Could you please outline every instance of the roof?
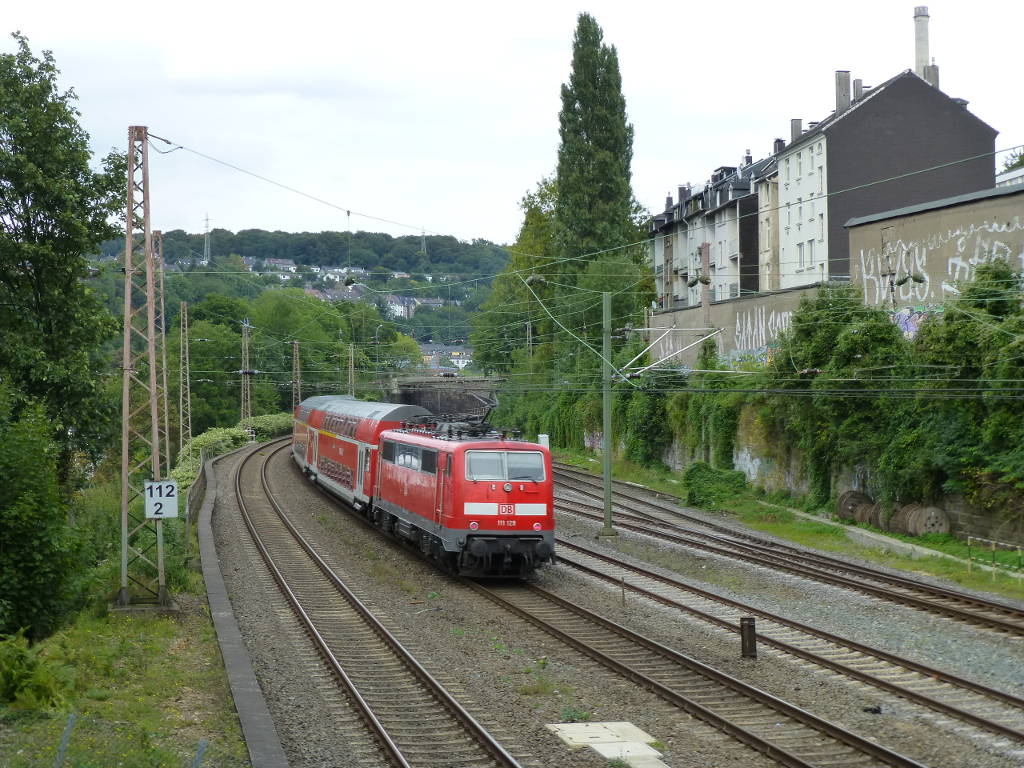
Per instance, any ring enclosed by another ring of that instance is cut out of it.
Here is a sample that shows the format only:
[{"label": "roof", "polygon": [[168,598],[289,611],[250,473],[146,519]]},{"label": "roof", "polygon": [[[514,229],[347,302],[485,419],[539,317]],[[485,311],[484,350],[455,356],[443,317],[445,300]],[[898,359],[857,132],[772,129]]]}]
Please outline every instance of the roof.
[{"label": "roof", "polygon": [[309,398],[301,402],[301,407],[333,413],[353,416],[364,419],[395,421],[402,421],[411,420],[420,416],[430,416],[431,412],[419,406],[399,404],[362,401],[346,396],[328,395]]},{"label": "roof", "polygon": [[963,106],[963,111],[992,130],[993,129],[966,109],[964,101],[954,99],[939,89],[933,86],[911,70],[907,69],[890,78],[881,84],[868,90],[862,98],[852,101],[848,108],[838,113],[834,112],[786,146],[779,154],[787,154],[793,148],[799,146],[828,130],[874,98],[896,82],[908,78],[913,78],[930,88],[937,94],[950,101],[956,101]]},{"label": "roof", "polygon": [[852,218],[843,225],[848,228],[883,220],[969,203],[974,201],[1016,194],[1024,194],[1024,184],[1006,187],[998,187],[964,194],[925,203],[909,206],[866,216]]},{"label": "roof", "polygon": [[787,145],[779,154],[786,154],[794,147],[801,145],[806,141],[822,133],[869,101],[898,79],[908,75],[918,77],[915,73],[908,69],[901,72],[881,84],[870,89],[862,98],[852,101],[848,108],[838,113],[834,112]]}]

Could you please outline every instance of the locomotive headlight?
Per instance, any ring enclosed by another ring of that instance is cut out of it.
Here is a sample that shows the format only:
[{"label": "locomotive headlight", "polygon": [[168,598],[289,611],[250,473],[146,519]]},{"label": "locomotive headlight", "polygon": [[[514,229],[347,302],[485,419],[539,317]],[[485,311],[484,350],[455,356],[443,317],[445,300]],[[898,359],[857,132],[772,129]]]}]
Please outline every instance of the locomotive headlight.
[{"label": "locomotive headlight", "polygon": [[542,527],[540,523],[536,521],[533,525],[533,530],[538,531],[540,531]]},{"label": "locomotive headlight", "polygon": [[513,489],[513,484],[508,482],[506,482],[503,487],[504,491],[507,492],[511,492]]},{"label": "locomotive headlight", "polygon": [[478,530],[479,526],[478,522],[474,521],[473,521],[469,523],[469,526],[470,530]]}]

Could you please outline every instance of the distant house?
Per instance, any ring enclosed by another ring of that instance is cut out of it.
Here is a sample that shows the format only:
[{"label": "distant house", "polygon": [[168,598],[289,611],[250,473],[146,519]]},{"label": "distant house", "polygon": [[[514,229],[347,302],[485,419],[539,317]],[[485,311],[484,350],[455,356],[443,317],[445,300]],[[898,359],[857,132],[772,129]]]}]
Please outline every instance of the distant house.
[{"label": "distant house", "polygon": [[471,348],[460,345],[450,345],[429,343],[419,345],[420,352],[424,365],[429,368],[438,368],[445,369],[450,367],[446,365],[441,365],[442,360],[450,360],[454,367],[461,370],[473,363],[473,353]]},{"label": "distant house", "polygon": [[410,274],[405,272],[392,272],[392,279],[410,279]]},{"label": "distant house", "polygon": [[266,259],[264,263],[269,270],[293,273],[297,272],[297,266],[293,260],[289,259],[274,259]]},{"label": "distant house", "polygon": [[443,307],[445,303],[443,299],[437,298],[415,298],[415,309],[422,307],[427,307],[435,309]]},{"label": "distant house", "polygon": [[409,319],[414,315],[416,299],[406,296],[387,295],[385,299],[386,306],[393,317],[398,318]]},{"label": "distant house", "polygon": [[322,276],[324,280],[331,280],[337,282],[342,282],[350,278],[354,280],[364,278],[368,275],[367,271],[360,267],[331,267],[325,268]]},{"label": "distant house", "polygon": [[244,257],[243,255],[242,260],[243,265],[246,270],[251,272],[257,260],[253,257]]},{"label": "distant house", "polygon": [[322,273],[322,279],[326,281],[339,282],[343,282],[346,277],[346,273],[344,269],[331,268]]},{"label": "distant house", "polygon": [[996,179],[996,187],[1009,186],[1015,184],[1020,184],[1024,183],[1024,167],[1020,167],[1015,169],[997,174]]}]

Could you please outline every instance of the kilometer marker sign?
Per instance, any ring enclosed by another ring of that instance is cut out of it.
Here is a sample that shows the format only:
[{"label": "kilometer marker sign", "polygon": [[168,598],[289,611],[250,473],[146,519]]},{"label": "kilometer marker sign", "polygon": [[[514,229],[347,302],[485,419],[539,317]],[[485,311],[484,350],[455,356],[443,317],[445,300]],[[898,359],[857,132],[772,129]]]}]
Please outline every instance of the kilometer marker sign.
[{"label": "kilometer marker sign", "polygon": [[145,509],[145,518],[152,519],[178,518],[178,490],[176,481],[172,480],[154,481],[145,481],[144,487]]}]

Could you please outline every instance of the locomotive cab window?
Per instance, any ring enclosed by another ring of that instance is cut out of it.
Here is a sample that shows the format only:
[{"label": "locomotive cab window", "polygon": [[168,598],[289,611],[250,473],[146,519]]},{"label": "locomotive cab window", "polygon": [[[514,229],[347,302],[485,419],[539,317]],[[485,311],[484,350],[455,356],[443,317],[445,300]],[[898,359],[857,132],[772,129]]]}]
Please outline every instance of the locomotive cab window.
[{"label": "locomotive cab window", "polygon": [[421,464],[420,469],[424,472],[432,474],[436,474],[437,462],[437,452],[433,450],[423,449],[421,453]]},{"label": "locomotive cab window", "polygon": [[396,463],[400,466],[416,470],[420,469],[421,462],[420,455],[420,447],[397,444],[397,456]]},{"label": "locomotive cab window", "polygon": [[394,463],[395,459],[395,443],[391,441],[384,441],[383,444],[381,454],[382,459],[390,463]]},{"label": "locomotive cab window", "polygon": [[483,481],[498,481],[513,480],[539,482],[545,479],[543,453],[528,451],[466,451],[466,476],[468,480]]},{"label": "locomotive cab window", "polygon": [[543,455],[536,452],[519,451],[506,453],[507,475],[507,480],[523,480],[539,482],[544,480],[544,468]]}]

